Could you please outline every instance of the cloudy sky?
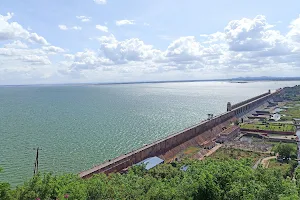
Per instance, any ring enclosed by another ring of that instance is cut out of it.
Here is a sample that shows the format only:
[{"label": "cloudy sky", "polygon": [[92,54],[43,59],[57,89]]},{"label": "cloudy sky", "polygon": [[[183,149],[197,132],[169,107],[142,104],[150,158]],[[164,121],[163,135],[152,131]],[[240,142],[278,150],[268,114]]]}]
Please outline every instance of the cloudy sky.
[{"label": "cloudy sky", "polygon": [[217,0],[202,1],[198,0],[82,0],[1,0],[0,5],[0,84],[72,83],[93,82],[108,82],[165,80],[228,78],[242,76],[300,76],[300,1],[259,0],[243,1],[229,0],[225,1]]}]

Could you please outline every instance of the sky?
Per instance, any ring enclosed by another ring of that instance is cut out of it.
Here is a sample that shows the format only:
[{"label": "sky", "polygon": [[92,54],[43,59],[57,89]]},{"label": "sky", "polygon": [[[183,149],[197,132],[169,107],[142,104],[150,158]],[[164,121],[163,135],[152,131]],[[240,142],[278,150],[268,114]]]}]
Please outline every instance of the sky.
[{"label": "sky", "polygon": [[206,1],[194,0],[96,0],[0,0],[0,85],[13,84],[89,83],[140,81],[212,79],[253,76],[300,76],[300,0],[275,1],[265,0],[238,1],[234,0],[221,1],[213,0]]}]

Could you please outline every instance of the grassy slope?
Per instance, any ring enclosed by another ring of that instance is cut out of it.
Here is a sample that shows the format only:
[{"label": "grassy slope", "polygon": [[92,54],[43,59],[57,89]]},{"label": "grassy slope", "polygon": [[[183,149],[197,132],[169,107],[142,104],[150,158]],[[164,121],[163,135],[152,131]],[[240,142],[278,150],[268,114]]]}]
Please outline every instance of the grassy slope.
[{"label": "grassy slope", "polygon": [[261,130],[278,131],[283,131],[287,132],[291,131],[294,132],[295,130],[294,125],[290,124],[284,124],[276,123],[264,124],[256,123],[254,124],[241,124],[240,126],[241,128],[257,130]]},{"label": "grassy slope", "polygon": [[266,156],[265,154],[261,153],[246,151],[238,149],[224,148],[220,148],[213,154],[210,157],[214,159],[228,159],[232,158],[238,160],[245,158],[247,158],[251,159],[253,164],[259,159]]},{"label": "grassy slope", "polygon": [[289,121],[293,119],[294,118],[300,118],[300,101],[296,101],[294,102],[290,102],[286,104],[287,107],[291,107],[285,110],[280,112],[280,114],[286,115],[282,117],[282,120],[287,120]]}]

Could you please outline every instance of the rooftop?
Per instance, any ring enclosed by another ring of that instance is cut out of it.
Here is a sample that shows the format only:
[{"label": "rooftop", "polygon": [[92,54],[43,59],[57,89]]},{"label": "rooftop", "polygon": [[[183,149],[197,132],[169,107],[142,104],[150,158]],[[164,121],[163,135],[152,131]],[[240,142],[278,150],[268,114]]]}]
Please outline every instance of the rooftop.
[{"label": "rooftop", "polygon": [[240,126],[233,125],[235,126],[231,126],[221,132],[222,135],[227,135],[231,133],[233,131],[240,128],[238,127]]},{"label": "rooftop", "polygon": [[148,158],[136,164],[136,165],[140,165],[145,164],[145,166],[146,164],[145,169],[148,170],[164,162],[164,160],[158,157],[151,157],[149,158]]}]

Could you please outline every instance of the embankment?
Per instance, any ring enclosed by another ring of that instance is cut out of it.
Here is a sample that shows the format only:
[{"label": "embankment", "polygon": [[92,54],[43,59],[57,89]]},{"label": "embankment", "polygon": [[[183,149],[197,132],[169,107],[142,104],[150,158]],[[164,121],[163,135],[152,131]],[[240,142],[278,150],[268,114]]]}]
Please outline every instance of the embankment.
[{"label": "embankment", "polygon": [[286,135],[295,135],[296,133],[296,132],[280,131],[263,130],[248,129],[241,129],[241,131],[247,132],[251,132],[264,133],[271,134]]},{"label": "embankment", "polygon": [[267,96],[269,93],[270,95],[269,91],[268,93],[264,93],[260,95],[254,97],[238,103],[233,105],[232,104],[232,109],[234,109],[244,105],[251,102],[263,97]]},{"label": "embankment", "polygon": [[156,156],[161,156],[167,158],[171,157],[182,149],[188,146],[213,138],[216,134],[220,132],[222,128],[235,121],[236,117],[248,112],[260,105],[277,93],[278,91],[274,93],[266,93],[242,102],[243,104],[239,103],[238,106],[233,109],[215,117],[209,120],[204,121],[196,125],[179,132],[171,135],[165,138],[142,147],[141,148],[126,154],[120,156],[114,159],[92,168],[79,174],[83,178],[90,178],[93,174],[102,173],[107,173],[117,172],[141,161],[149,157]]}]

